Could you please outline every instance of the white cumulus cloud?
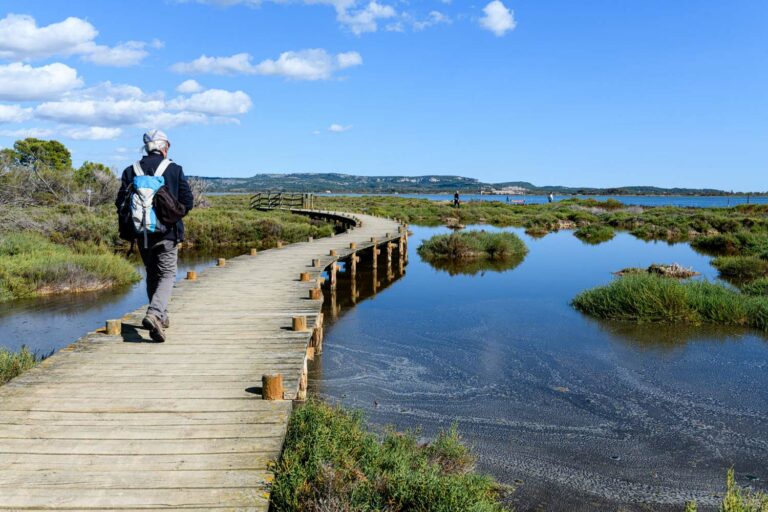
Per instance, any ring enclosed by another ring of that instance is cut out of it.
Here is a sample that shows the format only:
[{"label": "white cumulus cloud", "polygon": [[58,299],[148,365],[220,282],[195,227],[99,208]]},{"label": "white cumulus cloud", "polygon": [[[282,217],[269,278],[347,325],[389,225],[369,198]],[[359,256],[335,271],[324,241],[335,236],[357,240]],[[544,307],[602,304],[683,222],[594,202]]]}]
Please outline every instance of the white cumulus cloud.
[{"label": "white cumulus cloud", "polygon": [[482,27],[492,32],[497,36],[502,36],[507,32],[512,30],[516,27],[516,23],[513,11],[509,9],[499,0],[493,0],[483,8],[484,16],[479,20]]},{"label": "white cumulus cloud", "polygon": [[[235,117],[247,113],[252,105],[250,97],[242,91],[233,92],[217,89],[213,89],[187,96],[181,96],[167,100],[162,93],[146,93],[137,87],[106,82],[96,86],[71,93],[62,99],[41,103],[34,108],[34,117],[40,120],[55,122],[64,125],[79,125],[89,127],[117,128],[128,126],[142,127],[155,126],[167,128],[181,125],[196,124],[204,124],[210,122],[239,122]],[[106,136],[115,133],[102,130],[93,130],[92,135]]]},{"label": "white cumulus cloud", "polygon": [[257,73],[264,75],[276,75],[295,80],[326,80],[331,78],[336,71],[362,64],[362,57],[356,52],[347,52],[339,54],[334,57],[323,49],[309,49],[298,51],[291,51],[282,53],[277,60],[266,59],[256,66]]},{"label": "white cumulus cloud", "polygon": [[5,65],[0,65],[0,100],[19,101],[50,99],[81,86],[83,82],[77,75],[76,70],[64,64],[55,63],[37,67],[22,63],[12,63]]},{"label": "white cumulus cloud", "polygon": [[176,92],[183,94],[191,94],[203,91],[204,87],[199,83],[195,80],[190,79],[183,82],[176,87]]},{"label": "white cumulus cloud", "polygon": [[193,73],[200,74],[205,73],[227,75],[239,74],[260,75],[273,75],[280,76],[295,80],[326,80],[332,78],[333,74],[337,71],[362,64],[362,58],[358,52],[343,52],[334,56],[323,49],[308,49],[304,50],[283,52],[277,59],[267,59],[257,64],[253,64],[251,54],[241,53],[226,57],[209,57],[204,55],[190,62],[173,64],[171,70],[181,73]]},{"label": "white cumulus cloud", "polygon": [[62,56],[79,55],[86,61],[99,65],[124,67],[138,64],[147,56],[147,46],[159,47],[163,44],[156,40],[150,43],[138,41],[128,41],[112,47],[95,43],[98,32],[92,24],[85,20],[73,17],[45,26],[39,27],[33,17],[28,15],[10,14],[0,20],[0,58],[10,60],[23,61],[46,58],[58,55]]},{"label": "white cumulus cloud", "polygon": [[22,122],[28,119],[32,116],[32,108],[24,108],[18,105],[6,105],[0,104],[0,123],[17,123]]},{"label": "white cumulus cloud", "polygon": [[242,91],[236,91],[232,92],[219,89],[211,89],[203,92],[197,93],[187,98],[177,98],[169,102],[168,106],[173,109],[217,116],[232,116],[245,114],[249,111],[252,105],[250,97]]}]

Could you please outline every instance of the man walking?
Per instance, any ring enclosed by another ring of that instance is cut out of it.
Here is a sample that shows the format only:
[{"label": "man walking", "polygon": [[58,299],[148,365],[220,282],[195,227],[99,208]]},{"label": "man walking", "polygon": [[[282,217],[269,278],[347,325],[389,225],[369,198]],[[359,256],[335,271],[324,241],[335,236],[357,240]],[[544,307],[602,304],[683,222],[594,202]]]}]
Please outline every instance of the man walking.
[{"label": "man walking", "polygon": [[[170,325],[167,308],[175,281],[177,271],[178,243],[184,239],[184,223],[180,220],[171,226],[163,226],[152,212],[151,217],[151,227],[146,220],[149,215],[144,214],[144,225],[138,224],[142,230],[142,236],[138,234],[140,253],[146,269],[147,296],[150,303],[142,323],[150,332],[150,336],[154,342],[164,342],[166,338],[164,330]],[[135,186],[135,176],[163,176],[160,181],[170,194],[187,212],[192,209],[194,203],[192,192],[181,166],[167,159],[170,143],[166,134],[159,130],[151,130],[143,135],[144,148],[147,154],[141,160],[123,170],[121,186],[117,196],[116,205],[119,212],[126,199],[136,205],[142,197],[126,197],[129,193],[135,196],[139,194]]]}]

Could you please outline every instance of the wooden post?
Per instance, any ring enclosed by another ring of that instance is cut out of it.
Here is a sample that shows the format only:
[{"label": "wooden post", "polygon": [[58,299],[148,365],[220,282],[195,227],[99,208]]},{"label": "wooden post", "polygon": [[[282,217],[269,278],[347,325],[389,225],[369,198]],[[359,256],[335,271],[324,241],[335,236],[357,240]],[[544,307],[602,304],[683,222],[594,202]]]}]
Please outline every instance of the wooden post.
[{"label": "wooden post", "polygon": [[336,257],[337,255],[337,251],[332,249],[329,252],[329,256]]},{"label": "wooden post", "polygon": [[376,269],[378,264],[378,257],[380,252],[377,246],[375,244],[372,248],[372,266],[375,270]]},{"label": "wooden post", "polygon": [[187,274],[186,279],[191,281],[195,281],[197,279],[197,275],[196,271],[188,271]]},{"label": "wooden post", "polygon": [[297,316],[292,318],[292,331],[302,332],[307,331],[307,322],[305,316]]},{"label": "wooden post", "polygon": [[350,274],[353,279],[356,275],[357,269],[357,264],[359,260],[359,257],[358,257],[356,252],[353,252],[350,257]]},{"label": "wooden post", "polygon": [[378,281],[377,271],[377,267],[372,268],[372,286],[373,294],[376,294],[378,287],[379,282]]},{"label": "wooden post", "polygon": [[337,280],[337,274],[338,266],[335,262],[331,264],[330,269],[330,284],[331,288],[335,289],[336,288]]},{"label": "wooden post", "polygon": [[117,336],[121,334],[122,330],[122,325],[121,320],[106,320],[106,334],[112,336]]},{"label": "wooden post", "polygon": [[311,274],[308,272],[302,272],[300,275],[299,280],[303,282],[310,281],[311,279]]},{"label": "wooden post", "polygon": [[310,345],[314,350],[315,354],[322,354],[323,332],[323,315],[321,312],[317,317],[311,340]]},{"label": "wooden post", "polygon": [[355,242],[351,242],[350,241],[349,248],[354,250],[355,248],[356,250],[356,244]]},{"label": "wooden post", "polygon": [[312,300],[322,300],[323,297],[321,288],[314,288],[309,290],[309,299]]},{"label": "wooden post", "polygon": [[377,240],[375,237],[371,237],[370,240],[371,243],[376,244]]},{"label": "wooden post", "polygon": [[279,240],[276,243],[276,247],[278,248],[282,248],[283,246],[283,242]]},{"label": "wooden post", "polygon": [[256,248],[251,248],[250,251],[250,255],[252,256],[256,256],[258,252]]},{"label": "wooden post", "polygon": [[313,242],[314,238],[311,236],[309,236],[307,241],[309,242]]},{"label": "wooden post", "polygon": [[351,288],[350,292],[351,302],[356,305],[358,294],[356,284],[356,279],[352,279],[351,282]]},{"label": "wooden post", "polygon": [[299,389],[296,398],[298,400],[305,400],[307,395],[307,384],[308,376],[307,359],[305,356],[303,369],[300,377],[299,384]]},{"label": "wooden post", "polygon": [[393,242],[388,242],[387,245],[387,263],[388,267],[390,267],[392,262],[392,257],[394,246]]},{"label": "wooden post", "polygon": [[225,267],[226,265],[226,259],[223,258],[219,258],[217,264],[217,266],[221,267]]},{"label": "wooden post", "polygon": [[283,379],[282,374],[277,373],[277,374],[262,375],[262,398],[265,400],[280,400],[284,399]]},{"label": "wooden post", "polygon": [[336,320],[338,315],[337,300],[337,292],[336,288],[331,288],[330,293],[330,304],[331,318]]},{"label": "wooden post", "polygon": [[313,259],[312,262],[312,267],[316,268],[320,266],[320,260],[318,259]]}]

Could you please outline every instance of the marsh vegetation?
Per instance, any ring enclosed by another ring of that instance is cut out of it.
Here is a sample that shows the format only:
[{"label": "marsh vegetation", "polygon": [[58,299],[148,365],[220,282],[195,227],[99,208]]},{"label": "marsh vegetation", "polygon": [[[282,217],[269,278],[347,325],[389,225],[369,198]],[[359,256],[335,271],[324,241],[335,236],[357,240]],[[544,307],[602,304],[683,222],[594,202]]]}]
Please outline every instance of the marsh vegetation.
[{"label": "marsh vegetation", "polygon": [[309,512],[366,510],[448,512],[463,510],[479,512],[500,512],[505,510],[499,503],[499,487],[491,478],[473,472],[474,459],[454,428],[440,434],[430,443],[419,443],[415,433],[399,433],[387,430],[382,439],[370,432],[360,413],[314,401],[310,401],[292,414],[281,460],[276,465],[276,475],[271,493],[273,507],[281,512],[305,511]]},{"label": "marsh vegetation", "polygon": [[636,322],[656,322],[697,324],[708,323],[756,328],[764,331],[768,330],[768,297],[748,295],[719,284],[704,281],[680,280],[646,273],[637,273],[619,277],[607,285],[582,292],[574,298],[572,304],[576,309],[594,317],[603,319]]}]

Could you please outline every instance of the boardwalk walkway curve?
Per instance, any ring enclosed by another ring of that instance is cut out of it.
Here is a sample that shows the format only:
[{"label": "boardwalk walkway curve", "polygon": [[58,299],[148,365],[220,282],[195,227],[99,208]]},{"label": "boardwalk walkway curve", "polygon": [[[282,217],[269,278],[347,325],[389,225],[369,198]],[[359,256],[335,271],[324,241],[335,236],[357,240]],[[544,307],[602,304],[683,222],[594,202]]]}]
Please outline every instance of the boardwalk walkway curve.
[{"label": "boardwalk walkway curve", "polygon": [[[361,251],[380,252],[391,265],[393,256],[407,258],[407,229],[395,221],[378,217],[297,209],[299,213],[332,220],[351,228],[336,236],[293,244],[227,260],[224,265],[207,269],[194,280],[178,281],[169,309],[172,324],[165,344],[149,343],[147,332],[139,328],[144,309],[123,316],[120,335],[92,332],[0,389],[0,510],[242,510],[265,511],[269,508],[269,462],[279,458],[293,401],[305,396],[307,359],[322,348],[322,296],[313,291],[326,268],[333,287],[337,261],[345,259],[354,271]],[[286,399],[271,401],[261,399],[261,375],[282,373]],[[307,330],[293,331],[293,317],[305,317]]]}]

